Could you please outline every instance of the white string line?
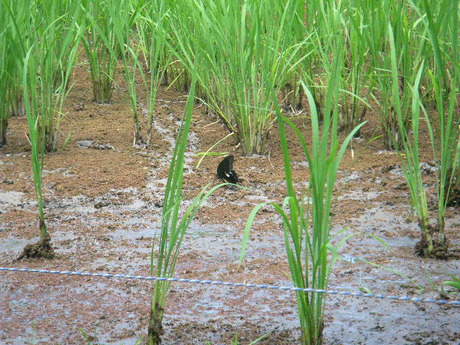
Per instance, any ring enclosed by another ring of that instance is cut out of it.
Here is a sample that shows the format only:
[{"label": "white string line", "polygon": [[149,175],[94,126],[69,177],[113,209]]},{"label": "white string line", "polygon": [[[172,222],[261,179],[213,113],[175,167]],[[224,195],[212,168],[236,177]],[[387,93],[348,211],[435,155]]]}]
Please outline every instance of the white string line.
[{"label": "white string line", "polygon": [[50,274],[97,277],[124,279],[155,281],[161,281],[185,283],[191,283],[215,285],[223,286],[257,288],[261,289],[276,290],[294,292],[302,292],[326,294],[344,296],[363,297],[396,301],[405,301],[427,303],[433,303],[443,305],[447,305],[460,306],[460,301],[453,301],[414,297],[404,296],[391,296],[380,294],[331,290],[315,289],[307,288],[305,289],[292,286],[284,286],[257,284],[239,283],[206,280],[179,278],[171,278],[147,276],[140,276],[117,274],[68,271],[45,270],[39,269],[0,267],[0,271],[19,272]]}]

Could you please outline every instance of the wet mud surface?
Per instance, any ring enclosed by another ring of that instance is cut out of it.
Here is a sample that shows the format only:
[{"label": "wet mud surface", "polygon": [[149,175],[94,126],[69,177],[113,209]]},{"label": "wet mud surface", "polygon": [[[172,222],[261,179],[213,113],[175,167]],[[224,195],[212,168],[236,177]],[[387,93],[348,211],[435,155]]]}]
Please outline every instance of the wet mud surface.
[{"label": "wet mud surface", "polygon": [[[153,148],[132,148],[132,125],[126,90],[120,80],[112,105],[94,105],[88,75],[82,68],[76,72],[76,84],[70,94],[62,126],[61,143],[71,132],[71,138],[66,147],[46,156],[44,178],[47,223],[55,256],[52,260],[30,258],[17,260],[25,246],[38,241],[38,228],[25,119],[12,118],[8,134],[9,144],[0,150],[0,266],[149,276],[152,239],[159,232],[162,201],[174,141],[186,98],[183,94],[163,89],[159,95]],[[441,295],[442,281],[460,273],[460,261],[455,256],[460,245],[460,209],[449,207],[446,223],[453,257],[443,261],[423,259],[414,255],[414,248],[420,237],[418,227],[411,215],[409,192],[402,175],[399,158],[395,153],[383,150],[379,140],[374,140],[377,120],[372,118],[362,131],[362,137],[354,140],[341,165],[336,185],[332,218],[333,244],[354,233],[340,250],[342,260],[334,264],[329,289],[344,291],[455,300],[459,295],[447,286]],[[147,334],[151,284],[145,281],[8,272],[0,272],[0,344],[133,344]],[[256,204],[269,201],[282,202],[285,188],[281,153],[274,127],[264,156],[243,157],[240,150],[230,138],[215,149],[235,155],[234,169],[244,181],[244,189],[222,188],[212,195],[198,214],[185,238],[176,273],[176,277],[291,286],[280,220],[272,208],[265,207],[256,219],[243,265],[238,265],[242,234],[248,215]],[[300,336],[294,293],[235,287],[173,283],[165,313],[164,344],[248,344],[264,335],[259,344],[297,344]],[[326,300],[325,323],[325,344],[460,344],[460,309],[452,306],[329,295]],[[184,208],[207,183],[215,184],[216,168],[223,157],[206,157],[198,167],[199,155],[228,133],[220,123],[197,104],[187,153],[184,182]],[[308,187],[308,169],[298,144],[292,135],[292,165],[297,188]],[[423,167],[434,203],[434,166],[427,147]],[[290,115],[308,137],[308,125],[298,113]],[[387,246],[383,245],[372,236],[380,238]]]}]

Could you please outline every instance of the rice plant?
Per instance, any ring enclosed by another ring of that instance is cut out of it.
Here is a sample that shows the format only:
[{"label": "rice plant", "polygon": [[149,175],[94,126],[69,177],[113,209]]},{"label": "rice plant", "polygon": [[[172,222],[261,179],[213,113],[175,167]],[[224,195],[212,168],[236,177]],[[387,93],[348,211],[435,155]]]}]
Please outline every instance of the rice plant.
[{"label": "rice plant", "polygon": [[[399,119],[400,131],[404,135],[405,165],[402,165],[404,175],[409,187],[411,195],[411,203],[416,212],[419,226],[421,231],[422,242],[426,244],[425,252],[430,256],[434,249],[433,245],[432,230],[429,220],[428,199],[424,184],[420,167],[419,131],[420,121],[420,98],[418,93],[418,89],[424,68],[423,63],[418,72],[416,83],[412,87],[412,112],[411,125],[412,137],[409,137],[407,129],[401,111],[401,107],[397,107],[398,121]],[[397,73],[394,73],[394,79],[397,79]],[[397,100],[395,104],[400,104]]]},{"label": "rice plant", "polygon": [[8,10],[4,3],[0,3],[0,21],[3,23],[0,27],[0,148],[7,143],[6,133],[7,131],[10,114],[10,109],[9,94],[11,91],[10,85],[14,84],[14,78],[10,74],[13,69],[15,62],[11,57],[17,57],[13,54],[12,42],[9,32],[11,31],[10,27],[13,23],[9,20]]},{"label": "rice plant", "polygon": [[33,58],[39,60],[38,72],[40,77],[37,84],[41,117],[40,125],[43,129],[43,138],[46,152],[57,151],[59,129],[63,115],[63,105],[69,90],[69,80],[76,60],[80,38],[80,32],[77,27],[77,23],[80,19],[80,9],[75,2],[70,2],[68,7],[58,2],[39,4],[35,10],[40,14],[34,28],[34,39],[36,43]]},{"label": "rice plant", "polygon": [[[447,249],[448,242],[445,236],[445,218],[448,196],[452,179],[459,167],[454,164],[459,162],[460,150],[459,132],[460,116],[457,107],[460,82],[460,70],[456,62],[460,55],[459,37],[460,31],[458,7],[458,3],[454,1],[440,1],[440,12],[450,14],[443,23],[439,20],[443,17],[435,19],[430,9],[430,4],[424,0],[423,7],[426,13],[426,22],[434,57],[434,70],[430,74],[436,101],[436,116],[428,116],[426,121],[431,122],[435,130],[436,142],[431,132],[431,140],[433,152],[439,164],[437,179],[437,225],[436,229],[438,245],[444,254]],[[450,37],[451,41],[442,41],[441,37]],[[447,75],[448,70],[452,69],[452,76]],[[449,63],[453,63],[452,67],[447,69]]]},{"label": "rice plant", "polygon": [[445,285],[451,286],[453,287],[460,291],[460,278],[458,277],[452,276],[450,277],[454,280],[450,281],[446,281],[442,283]]},{"label": "rice plant", "polygon": [[[31,161],[33,176],[35,194],[37,199],[40,239],[37,247],[42,248],[37,250],[37,253],[46,252],[45,257],[53,257],[54,255],[50,245],[50,237],[45,223],[44,206],[42,182],[42,174],[44,162],[45,149],[44,132],[44,126],[41,126],[42,120],[40,113],[39,96],[36,87],[40,82],[38,75],[39,64],[36,63],[39,61],[32,56],[33,50],[33,46],[28,52],[25,58],[22,84],[24,92],[25,108],[29,132],[29,139],[31,147]],[[25,247],[23,257],[36,256],[35,254],[30,254],[30,247]]]},{"label": "rice plant", "polygon": [[[24,7],[9,7],[8,11],[10,18],[10,38],[16,37],[15,48],[19,50],[20,54],[24,54],[22,59],[15,63],[16,72],[20,79],[25,111],[29,130],[28,137],[31,147],[31,161],[35,192],[37,200],[40,236],[40,240],[37,246],[26,246],[23,256],[39,256],[52,257],[53,253],[50,243],[50,239],[45,222],[42,182],[42,173],[45,153],[56,149],[63,104],[68,92],[68,82],[73,65],[75,61],[79,38],[75,23],[79,13],[78,9],[74,12],[75,6],[62,7],[54,3],[45,4],[32,2],[23,2]],[[22,18],[29,18],[21,22],[17,20]]]},{"label": "rice plant", "polygon": [[367,66],[369,57],[369,49],[364,38],[365,32],[368,29],[362,25],[364,21],[364,13],[358,10],[358,8],[354,8],[350,12],[348,19],[350,23],[348,28],[344,28],[345,34],[344,47],[346,52],[346,56],[344,60],[344,67],[343,86],[344,90],[341,94],[340,125],[341,129],[349,130],[362,123],[367,112],[371,107],[365,99],[369,91],[369,70]]},{"label": "rice plant", "polygon": [[[410,114],[411,94],[410,89],[408,85],[414,81],[409,79],[414,75],[413,70],[416,69],[419,60],[417,56],[410,56],[416,53],[410,44],[411,40],[416,37],[413,29],[405,20],[405,11],[410,11],[404,2],[398,2],[392,9],[385,33],[385,44],[382,51],[378,52],[378,65],[374,66],[375,80],[379,91],[373,91],[378,93],[376,101],[379,106],[380,116],[380,120],[383,132],[384,146],[390,150],[397,150],[401,149],[404,143],[403,136],[400,130],[400,123],[398,119],[398,115],[402,115],[403,124],[403,129],[407,128],[410,120],[408,114]],[[392,59],[392,53],[396,53],[396,59]],[[398,78],[393,78],[395,72]]]},{"label": "rice plant", "polygon": [[[304,136],[289,119],[283,116],[275,99],[275,105],[278,127],[283,155],[287,195],[282,205],[270,203],[281,217],[283,221],[285,248],[292,280],[296,287],[318,289],[327,289],[331,269],[335,256],[328,257],[328,252],[331,246],[330,241],[330,214],[334,184],[338,168],[347,146],[362,124],[352,130],[340,146],[338,141],[339,103],[339,88],[338,79],[340,75],[342,66],[342,57],[339,53],[334,58],[326,96],[324,117],[321,127],[320,120],[313,96],[304,83],[302,84],[309,103],[311,120],[312,135],[310,144],[306,141]],[[298,292],[297,297],[297,302],[302,344],[322,344],[324,324],[323,316],[325,299],[323,294]],[[292,176],[290,157],[285,126],[289,126],[294,132],[299,140],[309,167],[310,177],[308,196],[307,200],[298,196],[305,194],[297,192]],[[260,204],[254,208],[249,217],[245,230],[240,258],[240,263],[244,256],[252,223],[258,210],[266,204]]]},{"label": "rice plant", "polygon": [[[442,3],[444,12],[452,13],[451,20],[441,25],[435,25],[430,6],[425,0],[418,11],[425,11],[426,15],[424,23],[430,39],[429,43],[433,50],[434,62],[434,69],[427,68],[423,63],[419,69],[414,83],[411,89],[412,97],[412,115],[411,120],[412,140],[405,127],[399,97],[394,97],[395,107],[398,116],[401,132],[405,136],[404,144],[406,163],[404,170],[405,176],[410,188],[412,204],[416,210],[418,222],[421,230],[421,240],[416,246],[416,252],[423,257],[448,258],[448,242],[445,236],[445,216],[453,179],[458,168],[457,164],[460,153],[459,133],[460,115],[456,109],[459,86],[458,67],[453,67],[451,78],[446,75],[445,68],[451,59],[459,56],[458,37],[458,8],[455,4],[446,1]],[[431,223],[428,205],[428,197],[426,193],[420,170],[419,149],[419,134],[420,112],[422,108],[424,115],[424,119],[427,125],[432,148],[433,155],[438,163],[436,179],[437,193],[436,214],[436,224]],[[436,100],[435,109],[424,107],[419,90],[423,71],[428,70],[434,95]],[[398,94],[396,84],[397,80],[396,51],[394,40],[390,39],[391,49],[392,73],[394,94]],[[442,35],[453,37],[451,43],[443,42],[445,46],[441,49],[440,35],[443,30],[448,30],[449,34]]]},{"label": "rice plant", "polygon": [[[7,94],[10,98],[8,105],[13,112],[19,108],[14,104],[22,101],[22,97],[18,97],[17,80],[22,80],[23,62],[27,53],[31,54],[29,61],[37,64],[38,82],[33,86],[37,89],[36,96],[40,98],[37,104],[40,114],[40,126],[43,130],[43,135],[41,139],[44,143],[46,152],[55,151],[57,148],[60,125],[63,115],[62,111],[65,99],[69,90],[68,86],[70,77],[76,58],[80,35],[76,25],[80,12],[74,1],[65,5],[57,2],[47,3],[40,3],[32,1],[22,3],[16,7],[10,6],[8,10],[10,21],[8,28],[9,48],[18,51],[13,56],[16,60],[14,64],[6,65],[11,67],[6,81],[10,81],[11,85]],[[21,82],[21,89],[25,84]]]},{"label": "rice plant", "polygon": [[[132,39],[134,35],[133,29],[136,21],[139,19],[140,6],[133,7],[131,0],[113,1],[109,0],[107,8],[108,16],[113,22],[113,33],[115,37],[114,46],[110,46],[110,42],[106,42],[111,55],[115,58],[120,54],[123,62],[123,73],[128,92],[131,109],[134,128],[134,135],[133,146],[143,145],[141,122],[139,116],[137,89],[137,77],[142,71],[139,62],[139,45],[133,44]],[[101,37],[105,37],[102,31],[100,33]],[[99,25],[95,27],[99,31]]]},{"label": "rice plant", "polygon": [[[196,71],[199,84],[205,91],[207,104],[219,116],[230,131],[236,133],[245,154],[262,153],[270,130],[275,120],[271,90],[278,94],[290,76],[305,58],[310,49],[303,49],[309,38],[294,43],[290,40],[285,40],[286,28],[291,21],[290,1],[284,7],[271,2],[267,4],[249,1],[236,2],[195,0],[190,5],[181,5],[176,11],[178,27],[173,28],[175,50],[178,58],[190,70]],[[278,26],[271,25],[276,20]],[[303,50],[308,52],[302,56]]]},{"label": "rice plant", "polygon": [[[177,138],[173,156],[171,163],[165,191],[161,224],[160,239],[155,238],[151,256],[151,276],[170,278],[174,276],[176,264],[184,236],[191,222],[201,206],[206,200],[220,185],[215,186],[209,189],[207,185],[193,200],[182,216],[180,215],[182,196],[182,189],[184,165],[184,155],[187,143],[188,134],[190,127],[195,94],[195,89],[196,81],[193,80],[182,123]],[[166,281],[155,281],[151,305],[147,344],[152,345],[160,344],[163,331],[162,322],[166,305],[166,301],[171,283]]]},{"label": "rice plant", "polygon": [[166,72],[170,62],[171,56],[166,51],[167,47],[166,43],[168,32],[167,28],[169,16],[167,3],[164,1],[148,2],[142,7],[140,15],[141,19],[136,26],[136,34],[140,52],[139,52],[144,58],[146,72],[142,74],[145,87],[147,94],[147,101],[146,114],[147,118],[146,135],[146,146],[152,146],[153,128],[156,101],[159,88],[166,78]]},{"label": "rice plant", "polygon": [[0,107],[0,147],[7,143],[7,129],[10,116],[24,116],[23,95],[21,86],[22,64],[27,52],[27,48],[31,43],[30,31],[33,31],[30,18],[30,14],[34,7],[34,1],[30,0],[21,2],[5,1],[0,2]]},{"label": "rice plant", "polygon": [[112,98],[114,77],[117,66],[119,55],[114,49],[118,48],[115,35],[115,27],[117,24],[108,14],[108,10],[109,2],[104,0],[98,1],[85,0],[80,3],[87,18],[81,22],[84,27],[84,33],[82,41],[89,64],[93,89],[93,99],[95,103],[102,104],[110,103]]}]

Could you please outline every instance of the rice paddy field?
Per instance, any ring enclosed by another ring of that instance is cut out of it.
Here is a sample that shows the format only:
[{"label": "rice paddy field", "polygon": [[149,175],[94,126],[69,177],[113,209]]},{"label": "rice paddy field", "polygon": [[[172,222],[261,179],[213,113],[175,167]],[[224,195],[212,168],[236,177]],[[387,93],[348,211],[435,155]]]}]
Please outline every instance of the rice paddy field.
[{"label": "rice paddy field", "polygon": [[[180,278],[332,290],[342,292],[443,300],[445,304],[231,286],[6,271],[0,269],[0,344],[389,344],[460,344],[460,273],[459,78],[459,2],[454,0],[370,1],[237,0],[150,1],[136,0],[65,1],[47,2],[30,0],[0,2],[0,267]],[[241,179],[235,187],[216,177],[217,167],[230,154],[235,160],[226,173]]]}]

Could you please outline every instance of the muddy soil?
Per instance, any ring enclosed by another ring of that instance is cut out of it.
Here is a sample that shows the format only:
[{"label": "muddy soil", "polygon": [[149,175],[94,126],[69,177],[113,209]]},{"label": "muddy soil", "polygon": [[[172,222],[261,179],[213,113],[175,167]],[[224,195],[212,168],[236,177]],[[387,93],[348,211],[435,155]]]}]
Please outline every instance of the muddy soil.
[{"label": "muddy soil", "polygon": [[[160,91],[155,126],[154,148],[132,147],[133,133],[126,87],[118,80],[113,103],[109,105],[93,105],[88,71],[81,65],[74,75],[75,85],[68,99],[62,124],[61,143],[71,133],[70,143],[45,157],[44,192],[46,203],[46,219],[55,255],[54,259],[18,259],[25,246],[38,241],[38,224],[30,164],[30,152],[24,118],[11,118],[8,134],[9,144],[0,149],[0,266],[148,276],[152,239],[159,231],[162,199],[175,137],[187,96],[167,88]],[[342,258],[332,269],[330,289],[353,292],[360,291],[389,295],[458,299],[458,294],[449,287],[440,294],[443,281],[460,272],[460,262],[454,253],[460,246],[460,209],[448,208],[447,233],[455,257],[443,261],[423,259],[413,254],[420,235],[411,213],[409,192],[402,175],[399,157],[393,152],[385,151],[380,140],[374,140],[379,132],[375,113],[362,130],[362,137],[354,140],[341,165],[337,180],[332,215],[334,243],[350,234],[356,234],[339,250]],[[8,272],[0,272],[0,344],[133,344],[147,334],[151,287],[149,282],[118,279]],[[243,157],[239,147],[230,139],[217,146],[215,151],[232,153],[235,157],[234,169],[244,181],[244,189],[221,188],[206,202],[187,233],[177,267],[176,277],[291,286],[284,250],[281,222],[274,210],[267,207],[257,216],[243,266],[237,265],[246,218],[257,203],[270,201],[282,202],[285,190],[281,152],[274,127],[264,156]],[[164,344],[248,344],[264,335],[259,344],[299,344],[299,328],[294,294],[287,292],[181,283],[173,283],[164,318]],[[325,344],[460,344],[460,309],[452,306],[337,296],[327,296],[325,316]],[[216,168],[222,157],[206,157],[198,167],[200,155],[228,133],[218,120],[197,104],[187,152],[184,183],[184,206],[208,183],[215,184]],[[298,143],[291,134],[292,165],[297,187],[304,190],[308,185],[308,169]],[[435,167],[427,146],[422,167],[434,202],[434,181]],[[291,118],[308,135],[308,124],[303,113],[291,113]],[[376,236],[386,243],[386,247],[369,235]]]}]

